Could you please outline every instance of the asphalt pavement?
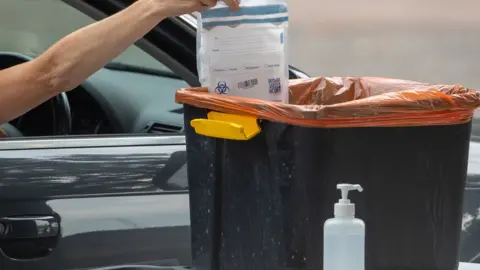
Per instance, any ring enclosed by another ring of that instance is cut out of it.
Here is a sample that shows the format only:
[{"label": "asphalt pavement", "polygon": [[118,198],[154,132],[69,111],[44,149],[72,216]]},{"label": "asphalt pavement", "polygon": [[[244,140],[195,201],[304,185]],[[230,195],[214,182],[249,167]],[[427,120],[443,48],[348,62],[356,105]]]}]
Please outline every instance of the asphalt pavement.
[{"label": "asphalt pavement", "polygon": [[386,76],[438,83],[447,83],[462,84],[480,89],[480,17],[473,14],[480,6],[480,2],[466,0],[452,1],[437,0],[433,1],[425,0],[366,0],[362,1],[340,0],[326,2],[315,0],[289,1],[291,15],[290,42],[290,56],[291,62],[313,75],[355,75]]}]

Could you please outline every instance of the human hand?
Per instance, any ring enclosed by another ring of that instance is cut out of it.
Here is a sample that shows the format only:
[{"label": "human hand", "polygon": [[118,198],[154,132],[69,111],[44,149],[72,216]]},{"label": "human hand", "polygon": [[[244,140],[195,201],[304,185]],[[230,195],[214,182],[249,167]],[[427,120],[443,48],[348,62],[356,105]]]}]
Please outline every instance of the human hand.
[{"label": "human hand", "polygon": [[[146,1],[153,1],[163,12],[167,17],[177,16],[185,14],[189,14],[194,12],[203,10],[203,9],[215,6],[218,0],[143,0]],[[239,8],[238,0],[223,0],[232,10],[237,11]]]},{"label": "human hand", "polygon": [[[229,6],[232,10],[237,11],[239,8],[239,0],[223,0],[223,2]],[[208,7],[212,7],[216,5],[217,4],[217,0],[200,0],[204,5]]]}]

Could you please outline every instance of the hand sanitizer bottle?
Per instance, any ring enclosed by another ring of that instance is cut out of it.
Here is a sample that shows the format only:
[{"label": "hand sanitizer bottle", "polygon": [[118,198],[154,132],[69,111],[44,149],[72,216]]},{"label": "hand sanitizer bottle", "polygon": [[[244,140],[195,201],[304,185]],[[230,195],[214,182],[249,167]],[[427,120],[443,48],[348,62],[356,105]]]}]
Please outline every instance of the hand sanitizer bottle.
[{"label": "hand sanitizer bottle", "polygon": [[323,270],[365,270],[365,225],[362,220],[355,218],[355,206],[348,198],[348,191],[355,190],[362,191],[361,185],[343,184],[338,184],[337,189],[341,190],[342,198],[334,206],[334,218],[328,219],[324,225],[324,243],[323,266]]}]

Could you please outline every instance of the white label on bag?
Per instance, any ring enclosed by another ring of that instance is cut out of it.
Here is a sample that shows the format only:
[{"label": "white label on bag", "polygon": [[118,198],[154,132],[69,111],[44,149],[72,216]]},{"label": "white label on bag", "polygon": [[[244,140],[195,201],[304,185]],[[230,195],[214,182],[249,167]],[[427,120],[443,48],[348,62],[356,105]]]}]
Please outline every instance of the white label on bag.
[{"label": "white label on bag", "polygon": [[284,28],[280,27],[266,29],[262,26],[241,25],[236,28],[228,27],[216,27],[208,31],[206,42],[210,58],[209,69],[210,91],[219,94],[223,94],[253,98],[274,101],[282,101],[283,97],[281,93],[287,89],[286,80],[283,75],[285,63],[283,38],[284,34]]}]

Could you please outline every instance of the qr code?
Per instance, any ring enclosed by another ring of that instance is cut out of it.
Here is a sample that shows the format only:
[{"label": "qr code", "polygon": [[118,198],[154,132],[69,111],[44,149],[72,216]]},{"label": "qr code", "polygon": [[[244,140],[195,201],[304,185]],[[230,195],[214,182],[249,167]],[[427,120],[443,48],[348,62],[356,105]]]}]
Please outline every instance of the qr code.
[{"label": "qr code", "polygon": [[251,88],[257,85],[258,85],[258,79],[253,79],[249,80],[238,83],[238,88],[241,89],[246,89]]},{"label": "qr code", "polygon": [[268,79],[269,89],[269,93],[273,94],[277,94],[281,92],[281,83],[280,78],[274,78],[272,79]]}]

